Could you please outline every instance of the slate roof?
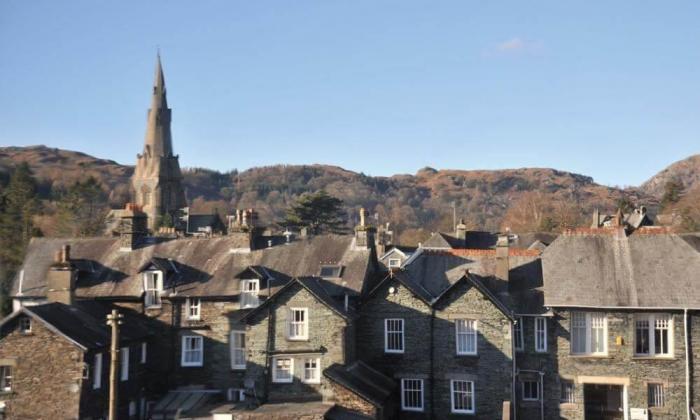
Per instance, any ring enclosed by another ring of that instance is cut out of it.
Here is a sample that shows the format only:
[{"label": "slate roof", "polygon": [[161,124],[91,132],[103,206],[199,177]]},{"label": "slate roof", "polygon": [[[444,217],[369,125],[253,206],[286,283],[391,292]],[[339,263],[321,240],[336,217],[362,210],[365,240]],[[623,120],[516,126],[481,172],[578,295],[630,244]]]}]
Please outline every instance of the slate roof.
[{"label": "slate roof", "polygon": [[309,291],[313,296],[332,310],[344,318],[349,318],[354,315],[350,310],[346,311],[344,307],[340,302],[338,298],[331,295],[329,291],[337,287],[330,281],[316,277],[302,277],[295,278],[288,282],[258,306],[239,318],[240,321],[244,321],[255,314],[259,312],[268,305],[273,303],[278,296],[295,284],[299,284],[303,288]]},{"label": "slate roof", "polygon": [[360,396],[376,406],[382,407],[393,392],[396,387],[394,380],[379,372],[373,369],[361,361],[357,361],[349,365],[334,364],[325,369],[323,374],[328,378]]},{"label": "slate roof", "polygon": [[570,232],[562,235],[543,252],[543,274],[545,290],[545,305],[564,307],[662,308],[667,309],[700,308],[700,238],[697,234],[679,235],[671,233],[651,233],[643,228],[628,236],[623,229],[606,228]]},{"label": "slate roof", "polygon": [[[430,238],[421,245],[423,248],[444,249],[494,249],[498,239],[499,233],[480,231],[466,231],[465,241],[460,239],[450,233],[440,232],[434,233]],[[510,246],[516,248],[527,248],[536,242],[540,242],[546,246],[556,238],[556,234],[544,232],[531,232],[533,233],[515,234],[509,234]]]},{"label": "slate roof", "polygon": [[483,293],[498,301],[497,305],[506,313],[527,314],[544,314],[546,310],[543,305],[542,278],[541,266],[538,252],[515,249],[510,249],[509,262],[509,285],[504,285],[503,280],[495,278],[496,268],[496,254],[494,250],[428,250],[424,249],[401,269],[391,274],[428,305],[432,305],[453,286],[458,282],[466,278]]},{"label": "slate roof", "polygon": [[120,329],[120,336],[123,343],[147,338],[152,335],[151,322],[135,313],[123,308],[118,308],[108,304],[94,301],[85,302],[77,302],[73,305],[67,305],[60,303],[50,303],[22,308],[6,318],[0,323],[0,327],[17,316],[23,313],[35,319],[42,321],[51,329],[66,337],[84,349],[101,348],[105,347],[109,344],[111,334],[110,327],[106,325],[106,315],[110,313],[112,309],[119,309],[120,313],[124,315],[123,324]]},{"label": "slate roof", "polygon": [[77,297],[103,297],[140,298],[144,287],[138,271],[151,260],[165,264],[170,258],[177,269],[165,279],[165,288],[182,296],[238,296],[240,279],[234,277],[250,266],[262,266],[275,279],[270,282],[270,290],[261,290],[261,294],[272,293],[292,278],[317,275],[321,264],[335,264],[343,266],[343,275],[335,281],[336,287],[331,293],[360,294],[364,280],[374,268],[370,250],[354,247],[354,236],[322,235],[298,239],[292,243],[246,252],[240,250],[246,247],[234,235],[204,239],[190,238],[158,241],[129,252],[120,251],[119,238],[60,239],[56,238],[33,238],[29,245],[21,271],[16,277],[12,289],[13,297],[18,293],[19,279],[22,278],[22,295],[26,297],[44,297],[46,292],[46,274],[53,261],[53,255],[65,244],[71,245],[71,263],[79,269],[76,292]]}]

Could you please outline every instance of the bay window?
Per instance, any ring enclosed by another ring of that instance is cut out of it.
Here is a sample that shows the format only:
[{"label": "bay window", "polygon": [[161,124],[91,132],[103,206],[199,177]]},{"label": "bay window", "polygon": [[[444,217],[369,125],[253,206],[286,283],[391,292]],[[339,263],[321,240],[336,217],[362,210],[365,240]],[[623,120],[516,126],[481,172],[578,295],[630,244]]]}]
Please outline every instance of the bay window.
[{"label": "bay window", "polygon": [[571,353],[581,355],[603,355],[607,354],[607,318],[605,314],[593,312],[589,313],[585,312],[571,312],[571,326],[570,330],[571,340]]},{"label": "bay window", "polygon": [[635,355],[642,356],[670,357],[672,355],[673,343],[673,323],[672,316],[667,314],[640,314],[635,317]]}]

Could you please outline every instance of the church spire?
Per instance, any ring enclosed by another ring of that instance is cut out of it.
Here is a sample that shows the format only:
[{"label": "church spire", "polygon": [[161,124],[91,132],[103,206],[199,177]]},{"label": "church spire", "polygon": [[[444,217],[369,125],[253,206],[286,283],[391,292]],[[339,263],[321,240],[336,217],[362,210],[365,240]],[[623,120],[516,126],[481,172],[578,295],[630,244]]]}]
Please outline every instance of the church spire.
[{"label": "church spire", "polygon": [[144,153],[153,157],[168,157],[173,155],[171,133],[170,129],[171,111],[168,107],[167,101],[164,75],[161,61],[160,52],[157,57],[155,76],[152,93],[151,103],[151,107],[148,112],[147,128],[146,132]]},{"label": "church spire", "polygon": [[171,130],[171,111],[167,103],[165,82],[160,55],[158,52],[151,101],[151,106],[148,111],[147,124],[143,153],[137,156],[137,161],[132,181],[133,200],[148,215],[148,226],[152,231],[166,215],[173,220],[177,211],[187,206],[178,156],[173,154]]}]

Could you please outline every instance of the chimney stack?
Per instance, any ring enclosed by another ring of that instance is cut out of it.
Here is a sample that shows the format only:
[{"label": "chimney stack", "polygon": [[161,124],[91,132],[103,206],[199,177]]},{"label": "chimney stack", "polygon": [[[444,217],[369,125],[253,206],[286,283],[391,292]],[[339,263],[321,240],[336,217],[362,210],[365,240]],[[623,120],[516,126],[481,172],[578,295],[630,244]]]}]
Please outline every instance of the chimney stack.
[{"label": "chimney stack", "polygon": [[359,248],[368,249],[374,247],[376,229],[373,226],[366,224],[366,217],[368,213],[364,208],[361,208],[359,213],[360,217],[360,223],[355,229],[355,245]]},{"label": "chimney stack", "polygon": [[50,302],[57,302],[70,305],[74,302],[74,297],[75,283],[78,271],[74,268],[70,258],[70,246],[66,244],[58,251],[56,251],[54,261],[47,274],[47,300]]},{"label": "chimney stack", "polygon": [[507,234],[505,235],[499,235],[496,246],[496,269],[495,274],[497,278],[507,283],[509,280],[509,239]]},{"label": "chimney stack", "polygon": [[121,219],[118,230],[120,239],[120,251],[131,251],[137,248],[142,242],[147,235],[148,229],[148,222],[146,213],[143,212],[140,207],[134,203],[127,203],[126,207],[121,213]]},{"label": "chimney stack", "polygon": [[464,219],[460,219],[458,224],[456,225],[455,230],[455,237],[462,241],[462,246],[465,247],[466,245],[466,241],[467,227],[464,221]]}]

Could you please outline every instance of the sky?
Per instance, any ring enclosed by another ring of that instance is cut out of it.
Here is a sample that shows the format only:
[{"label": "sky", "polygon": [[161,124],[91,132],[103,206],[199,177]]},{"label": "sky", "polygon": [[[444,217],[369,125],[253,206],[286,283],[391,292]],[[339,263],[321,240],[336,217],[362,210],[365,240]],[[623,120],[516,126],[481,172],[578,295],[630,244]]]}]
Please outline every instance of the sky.
[{"label": "sky", "polygon": [[592,176],[599,183],[622,186],[637,185],[671,163],[700,151],[700,1],[674,1],[429,1],[329,0],[307,1],[54,1],[1,0],[0,5],[0,146],[45,144],[131,164],[142,150],[157,48],[161,51],[173,121],[174,147],[182,166],[229,170],[276,164],[331,164],[372,175],[410,174],[426,166],[442,169],[489,169],[531,167],[551,167]]}]

